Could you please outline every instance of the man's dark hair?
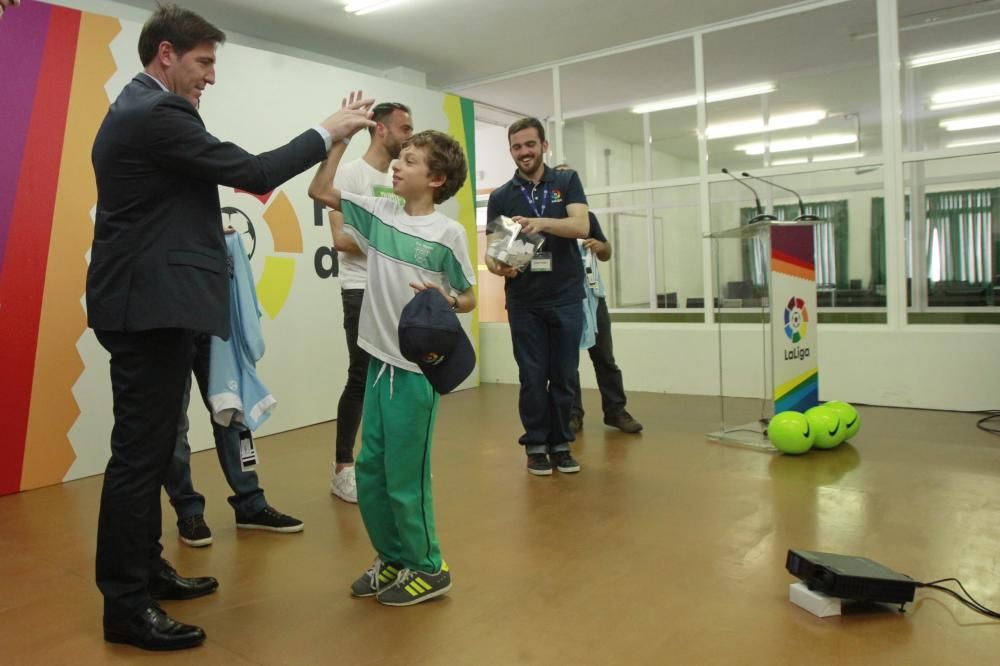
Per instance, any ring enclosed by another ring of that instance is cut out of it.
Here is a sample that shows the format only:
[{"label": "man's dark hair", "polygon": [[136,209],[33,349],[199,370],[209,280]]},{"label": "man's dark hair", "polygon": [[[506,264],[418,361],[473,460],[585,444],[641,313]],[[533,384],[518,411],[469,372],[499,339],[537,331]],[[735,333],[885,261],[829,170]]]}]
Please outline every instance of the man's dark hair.
[{"label": "man's dark hair", "polygon": [[[391,116],[393,112],[398,110],[410,114],[411,112],[409,107],[401,103],[395,102],[384,102],[375,105],[372,109],[372,119],[377,123],[381,123],[387,118]],[[368,128],[369,133],[374,137],[375,127],[373,126]]]},{"label": "man's dark hair", "polygon": [[446,180],[441,186],[434,189],[433,199],[435,204],[440,204],[453,196],[463,185],[467,177],[468,169],[465,155],[460,143],[447,134],[434,130],[426,130],[413,135],[403,142],[402,149],[411,146],[424,150],[429,176],[444,176]]},{"label": "man's dark hair", "polygon": [[540,141],[545,142],[545,130],[543,125],[537,118],[531,117],[525,117],[514,122],[508,129],[508,141],[515,134],[526,129],[535,128],[538,133]]},{"label": "man's dark hair", "polygon": [[168,41],[179,56],[202,44],[208,43],[221,44],[225,42],[225,33],[194,12],[172,5],[158,5],[156,10],[144,25],[139,38],[138,51],[142,65],[147,66],[155,59],[160,43]]}]

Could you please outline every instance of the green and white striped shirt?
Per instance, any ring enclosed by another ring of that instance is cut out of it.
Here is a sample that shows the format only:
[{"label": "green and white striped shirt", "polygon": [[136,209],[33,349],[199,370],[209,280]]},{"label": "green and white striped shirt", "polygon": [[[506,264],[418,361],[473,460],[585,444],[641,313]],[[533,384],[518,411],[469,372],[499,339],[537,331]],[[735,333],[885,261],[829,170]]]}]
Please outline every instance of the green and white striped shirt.
[{"label": "green and white striped shirt", "polygon": [[475,284],[475,275],[469,256],[467,233],[459,223],[438,212],[423,216],[410,216],[394,201],[384,198],[366,197],[342,191],[342,210],[345,228],[368,258],[367,284],[360,318],[358,345],[375,358],[413,372],[421,372],[417,365],[403,358],[399,350],[398,325],[402,310],[414,295],[410,282],[439,284],[448,292],[463,292]]}]

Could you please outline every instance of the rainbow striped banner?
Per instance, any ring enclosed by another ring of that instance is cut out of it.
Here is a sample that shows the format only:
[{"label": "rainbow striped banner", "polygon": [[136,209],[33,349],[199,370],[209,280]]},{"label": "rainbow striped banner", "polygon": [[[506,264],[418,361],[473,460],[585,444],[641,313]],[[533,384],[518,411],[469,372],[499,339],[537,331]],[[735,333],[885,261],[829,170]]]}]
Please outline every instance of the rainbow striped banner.
[{"label": "rainbow striped banner", "polygon": [[4,434],[0,441],[0,495],[61,481],[76,458],[68,433],[80,411],[71,389],[84,368],[76,344],[86,327],[83,299],[96,191],[90,157],[91,142],[109,105],[104,85],[116,70],[108,45],[121,28],[117,20],[28,0],[0,24],[0,63],[0,90],[4,91],[4,122],[0,124],[0,271],[0,364],[4,377],[0,385],[0,400],[5,407]]},{"label": "rainbow striped banner", "polygon": [[774,373],[774,413],[791,410],[803,412],[818,403],[818,376],[816,278],[813,241],[814,231],[813,226],[774,225],[771,229],[771,324]]}]

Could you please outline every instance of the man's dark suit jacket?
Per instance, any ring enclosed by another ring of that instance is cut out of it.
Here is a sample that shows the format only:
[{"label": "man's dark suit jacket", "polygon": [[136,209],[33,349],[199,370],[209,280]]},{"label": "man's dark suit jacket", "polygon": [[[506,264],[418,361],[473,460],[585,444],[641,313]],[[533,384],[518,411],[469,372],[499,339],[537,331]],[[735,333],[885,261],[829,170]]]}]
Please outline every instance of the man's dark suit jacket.
[{"label": "man's dark suit jacket", "polygon": [[207,132],[197,110],[183,97],[165,91],[143,73],[138,75],[128,84],[110,108],[95,139],[92,155],[98,191],[95,231],[86,289],[89,327],[109,331],[141,331],[160,328],[184,328],[229,338],[228,273],[218,190],[219,184],[263,194],[325,158],[325,140],[312,128],[276,150],[254,156],[232,143],[222,142]]}]

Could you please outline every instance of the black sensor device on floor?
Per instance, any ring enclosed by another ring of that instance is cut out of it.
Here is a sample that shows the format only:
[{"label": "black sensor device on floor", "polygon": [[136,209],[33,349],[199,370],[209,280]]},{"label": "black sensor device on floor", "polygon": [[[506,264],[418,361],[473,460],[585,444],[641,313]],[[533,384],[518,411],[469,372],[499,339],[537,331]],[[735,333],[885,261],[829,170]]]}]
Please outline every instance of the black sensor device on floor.
[{"label": "black sensor device on floor", "polygon": [[913,601],[917,582],[905,575],[901,574],[867,558],[827,553],[797,550],[788,550],[785,568],[794,576],[802,580],[809,589],[834,597],[861,601],[902,604]]}]

